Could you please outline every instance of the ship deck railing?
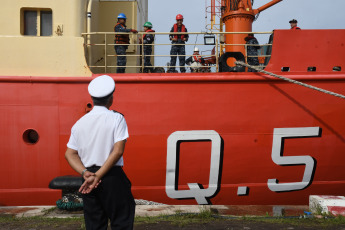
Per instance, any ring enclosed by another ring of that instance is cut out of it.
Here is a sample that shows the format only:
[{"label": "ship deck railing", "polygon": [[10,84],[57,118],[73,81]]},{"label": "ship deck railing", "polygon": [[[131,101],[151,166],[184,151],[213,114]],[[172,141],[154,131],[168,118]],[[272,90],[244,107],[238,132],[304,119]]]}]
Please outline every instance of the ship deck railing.
[{"label": "ship deck railing", "polygon": [[[268,37],[274,33],[272,32],[214,32],[210,33],[202,32],[188,32],[184,33],[178,32],[173,34],[189,34],[189,41],[184,44],[172,44],[168,37],[172,32],[138,32],[137,34],[131,33],[99,32],[92,32],[90,33],[81,33],[85,40],[84,44],[87,62],[92,72],[103,73],[108,73],[115,72],[115,68],[124,66],[116,65],[115,57],[124,56],[128,58],[136,58],[134,62],[139,64],[135,65],[129,65],[127,60],[126,68],[135,68],[135,72],[144,72],[144,60],[145,56],[154,57],[151,58],[152,68],[168,68],[179,68],[183,67],[187,68],[191,66],[170,66],[169,64],[171,56],[177,56],[177,61],[179,63],[178,56],[185,56],[185,58],[193,56],[193,49],[189,54],[187,50],[187,46],[198,47],[201,51],[199,56],[203,57],[205,60],[205,64],[200,68],[202,72],[220,72],[220,65],[219,60],[222,54],[224,53],[227,46],[243,46],[245,51],[245,63],[251,57],[257,57],[259,60],[259,68],[264,69],[266,66],[271,56],[267,49],[272,45],[269,41]],[[255,45],[245,44],[224,44],[224,36],[228,34],[250,34],[262,36],[267,36],[266,42],[268,43]],[[129,34],[130,38],[130,44],[114,44],[114,38],[116,34]],[[181,46],[180,45],[186,46],[186,55],[170,55],[170,47],[173,45]],[[120,45],[126,45],[131,46],[133,51],[127,51],[125,55],[117,55],[114,51],[114,47]],[[155,36],[155,42],[152,44],[145,44],[139,43],[139,38],[142,38],[144,34],[151,34]],[[214,45],[210,45],[203,43],[196,43],[197,39],[199,35],[206,37],[214,37]],[[247,53],[247,46],[258,46],[262,47],[258,51],[258,55],[252,55],[250,57]],[[151,55],[143,55],[144,53],[144,46],[149,46],[153,46],[153,51]],[[155,54],[156,51],[160,49],[160,47],[169,47],[165,54]],[[157,42],[157,36],[165,36],[168,43],[161,43]],[[155,62],[162,63],[161,58],[168,58],[167,65],[154,65]],[[196,37],[195,42],[193,42],[194,40],[192,36]],[[112,35],[112,39],[108,37]],[[209,54],[203,54],[207,52]],[[98,56],[95,55],[96,52]]]}]

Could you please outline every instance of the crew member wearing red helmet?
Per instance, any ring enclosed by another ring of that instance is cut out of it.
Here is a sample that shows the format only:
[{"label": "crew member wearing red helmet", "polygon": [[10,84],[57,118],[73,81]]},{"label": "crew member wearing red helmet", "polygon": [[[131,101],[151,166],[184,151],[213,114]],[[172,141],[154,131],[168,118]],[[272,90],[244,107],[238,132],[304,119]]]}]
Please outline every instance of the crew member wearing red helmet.
[{"label": "crew member wearing red helmet", "polygon": [[[176,24],[174,24],[171,30],[171,34],[169,36],[170,40],[171,40],[173,45],[172,45],[170,53],[171,57],[170,64],[171,67],[169,68],[168,72],[176,72],[175,68],[176,64],[177,55],[185,55],[185,47],[183,44],[187,41],[189,37],[188,34],[174,34],[174,32],[188,32],[187,29],[183,23],[183,16],[179,13],[176,17]],[[186,72],[185,63],[185,56],[179,56],[179,62],[181,74]]]}]

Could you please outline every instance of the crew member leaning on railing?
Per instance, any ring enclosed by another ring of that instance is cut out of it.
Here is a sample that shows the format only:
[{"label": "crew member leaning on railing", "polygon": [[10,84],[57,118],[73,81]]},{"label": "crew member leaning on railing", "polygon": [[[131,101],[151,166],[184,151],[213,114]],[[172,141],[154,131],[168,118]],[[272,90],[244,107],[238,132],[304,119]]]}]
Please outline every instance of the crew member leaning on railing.
[{"label": "crew member leaning on railing", "polygon": [[[123,55],[125,56],[117,56],[117,73],[125,73],[125,68],[127,67],[123,67],[121,66],[126,66],[126,62],[127,60],[126,56],[126,51],[128,48],[128,44],[130,43],[129,34],[115,34],[115,44],[114,48],[117,55]],[[126,20],[126,15],[122,13],[120,13],[117,18],[118,18],[118,21],[114,28],[114,32],[129,32],[138,33],[138,31],[133,29],[127,29],[126,24],[125,26]],[[124,44],[122,45],[116,45],[118,44]]]},{"label": "crew member leaning on railing", "polygon": [[[247,49],[247,63],[250,65],[257,66],[259,65],[259,61],[257,55],[258,55],[258,51],[260,48],[261,47],[257,45],[259,44],[257,40],[252,33],[247,35],[249,36],[245,37],[246,44],[248,44]],[[256,70],[249,68],[248,67],[248,72],[257,72]],[[255,57],[250,57],[252,56],[257,56]]]}]

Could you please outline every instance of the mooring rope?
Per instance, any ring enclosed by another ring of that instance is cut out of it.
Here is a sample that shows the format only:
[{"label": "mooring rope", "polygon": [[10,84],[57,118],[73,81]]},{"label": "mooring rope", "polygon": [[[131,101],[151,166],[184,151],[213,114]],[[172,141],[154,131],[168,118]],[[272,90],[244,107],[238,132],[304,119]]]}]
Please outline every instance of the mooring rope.
[{"label": "mooring rope", "polygon": [[314,90],[324,93],[334,96],[344,99],[345,99],[345,96],[341,94],[340,94],[330,91],[320,88],[310,85],[304,83],[299,81],[294,80],[278,75],[275,74],[250,65],[240,61],[236,61],[235,64],[247,67],[255,70],[259,72],[264,73],[271,76],[287,81],[291,83],[297,84]]}]

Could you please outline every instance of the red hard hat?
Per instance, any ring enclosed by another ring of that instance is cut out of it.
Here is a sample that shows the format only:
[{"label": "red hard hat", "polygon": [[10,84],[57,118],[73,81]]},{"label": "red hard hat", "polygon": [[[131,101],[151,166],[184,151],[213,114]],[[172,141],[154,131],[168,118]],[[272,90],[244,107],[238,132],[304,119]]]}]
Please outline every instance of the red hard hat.
[{"label": "red hard hat", "polygon": [[176,20],[183,19],[183,16],[180,14],[179,13],[176,17]]}]

